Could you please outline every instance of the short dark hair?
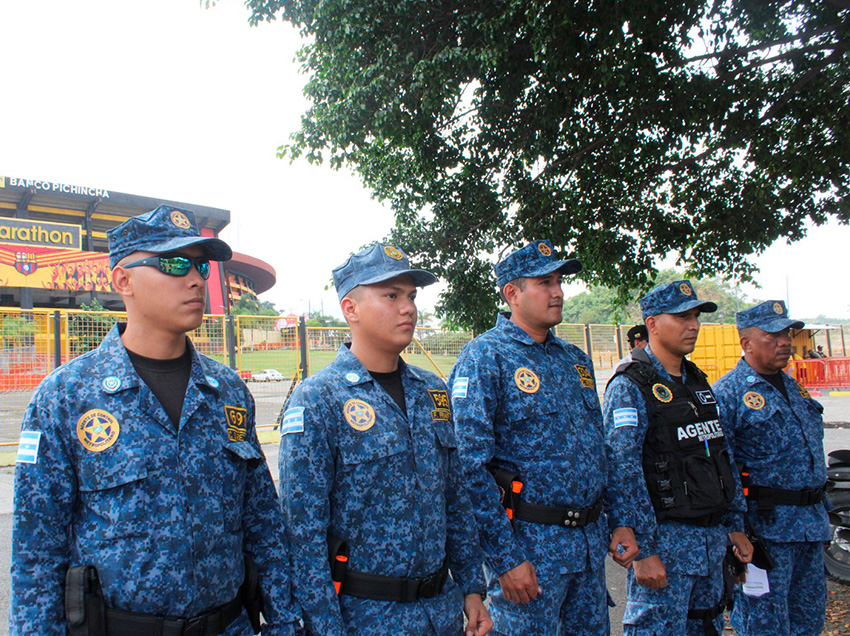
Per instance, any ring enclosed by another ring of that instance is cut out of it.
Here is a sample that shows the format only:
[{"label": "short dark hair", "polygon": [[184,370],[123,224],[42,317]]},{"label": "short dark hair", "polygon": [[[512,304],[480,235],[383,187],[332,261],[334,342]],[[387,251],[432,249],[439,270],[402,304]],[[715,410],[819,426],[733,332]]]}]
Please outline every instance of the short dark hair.
[{"label": "short dark hair", "polygon": [[628,330],[627,334],[627,338],[630,346],[634,346],[636,339],[648,340],[648,328],[644,325],[636,325]]},{"label": "short dark hair", "polygon": [[504,293],[504,290],[507,285],[512,284],[518,287],[521,291],[525,291],[526,281],[526,277],[520,277],[513,280],[509,281],[502,286],[499,291],[501,299],[504,303],[509,305],[508,301]]}]

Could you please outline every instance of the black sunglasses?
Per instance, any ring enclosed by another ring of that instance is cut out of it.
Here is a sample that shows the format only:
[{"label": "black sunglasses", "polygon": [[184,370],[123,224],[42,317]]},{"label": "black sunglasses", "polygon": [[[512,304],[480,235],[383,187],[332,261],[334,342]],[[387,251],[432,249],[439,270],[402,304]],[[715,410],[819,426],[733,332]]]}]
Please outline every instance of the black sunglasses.
[{"label": "black sunglasses", "polygon": [[180,277],[187,276],[193,264],[204,280],[208,280],[210,273],[210,263],[208,259],[204,258],[199,258],[183,255],[166,255],[164,256],[156,256],[145,258],[122,266],[128,268],[144,266],[152,266],[156,267],[163,273],[172,276]]}]

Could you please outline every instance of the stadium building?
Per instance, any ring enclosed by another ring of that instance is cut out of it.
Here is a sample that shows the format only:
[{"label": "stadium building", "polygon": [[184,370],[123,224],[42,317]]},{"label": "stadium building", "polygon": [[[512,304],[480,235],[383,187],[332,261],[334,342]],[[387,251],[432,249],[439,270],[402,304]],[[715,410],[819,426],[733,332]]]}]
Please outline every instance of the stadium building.
[{"label": "stadium building", "polygon": [[[0,307],[27,309],[40,308],[77,308],[95,299],[103,306],[112,310],[124,309],[120,297],[111,290],[106,232],[131,217],[165,204],[192,210],[202,236],[216,237],[230,221],[229,210],[122,193],[98,188],[14,177],[0,176]],[[233,259],[225,263],[213,262],[208,283],[207,314],[227,314],[232,304],[247,292],[259,294],[271,288],[276,282],[276,273],[272,266],[256,257],[234,252]]]}]

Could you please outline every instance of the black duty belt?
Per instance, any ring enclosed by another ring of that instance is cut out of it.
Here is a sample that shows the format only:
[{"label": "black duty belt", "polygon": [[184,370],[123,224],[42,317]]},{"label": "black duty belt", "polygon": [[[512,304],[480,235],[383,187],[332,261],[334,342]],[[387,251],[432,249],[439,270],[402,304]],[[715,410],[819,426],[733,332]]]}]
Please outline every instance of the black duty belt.
[{"label": "black duty belt", "polygon": [[424,578],[391,577],[346,570],[339,593],[361,598],[384,601],[411,602],[424,598],[431,598],[441,593],[448,576],[448,568],[445,564],[440,570]]},{"label": "black duty belt", "polygon": [[800,490],[789,490],[750,485],[747,499],[759,502],[760,506],[763,502],[773,506],[780,505],[807,506],[819,503],[824,499],[824,488],[822,487],[812,489]]},{"label": "black duty belt", "polygon": [[228,603],[210,612],[188,619],[162,617],[106,608],[106,633],[110,636],[218,636],[242,613],[242,600],[238,597]]},{"label": "black duty belt", "polygon": [[601,496],[594,505],[586,508],[567,508],[536,505],[520,500],[513,512],[513,519],[542,524],[580,528],[595,522],[600,517],[603,507],[603,500]]},{"label": "black duty belt", "polygon": [[570,508],[535,505],[523,500],[521,494],[524,484],[519,475],[505,468],[489,468],[500,490],[500,501],[505,508],[509,519],[565,527],[583,527],[598,520],[603,508],[603,499],[602,495],[592,506],[585,508]]}]

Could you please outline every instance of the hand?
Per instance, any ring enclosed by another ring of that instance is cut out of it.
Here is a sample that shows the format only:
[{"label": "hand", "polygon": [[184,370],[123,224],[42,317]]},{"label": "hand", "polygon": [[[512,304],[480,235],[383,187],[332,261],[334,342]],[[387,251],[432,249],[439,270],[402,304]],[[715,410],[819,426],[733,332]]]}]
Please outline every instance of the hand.
[{"label": "hand", "polygon": [[[616,527],[611,535],[611,541],[608,550],[609,553],[617,564],[627,569],[631,566],[633,561],[639,554],[639,550],[633,529],[629,527]],[[617,548],[622,547],[622,554]]]},{"label": "hand", "polygon": [[477,594],[471,594],[464,597],[464,613],[467,618],[467,623],[465,632],[465,636],[484,636],[489,633],[493,626],[493,622],[490,617],[488,611],[484,605],[481,595]]},{"label": "hand", "polygon": [[662,589],[667,586],[666,572],[666,568],[658,555],[653,555],[644,559],[634,561],[633,565],[636,581],[641,585],[650,589]]},{"label": "hand", "polygon": [[[729,534],[729,538],[732,545],[735,558],[742,563],[750,563],[755,549],[744,532],[734,532]],[[746,582],[746,570],[735,578],[739,584]]]},{"label": "hand", "polygon": [[503,594],[506,600],[516,603],[526,603],[535,598],[542,591],[539,587],[534,566],[528,561],[524,561],[519,565],[501,575],[499,580]]},{"label": "hand", "polygon": [[743,563],[750,563],[752,560],[754,549],[746,534],[742,532],[733,532],[729,534],[729,539],[733,546],[733,551],[737,559]]}]

